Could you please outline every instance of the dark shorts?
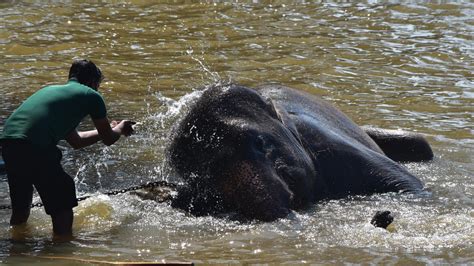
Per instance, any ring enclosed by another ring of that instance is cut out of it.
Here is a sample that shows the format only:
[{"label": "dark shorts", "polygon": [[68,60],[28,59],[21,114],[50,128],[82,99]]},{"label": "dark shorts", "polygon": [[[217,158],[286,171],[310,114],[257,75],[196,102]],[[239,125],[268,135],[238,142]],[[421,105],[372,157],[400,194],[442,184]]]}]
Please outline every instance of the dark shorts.
[{"label": "dark shorts", "polygon": [[20,210],[28,209],[32,202],[33,190],[33,185],[39,194],[47,214],[52,215],[59,212],[71,209],[77,205],[75,186],[73,179],[64,171],[60,163],[62,156],[61,151],[56,147],[44,151],[36,148],[28,142],[23,140],[10,140],[2,142],[2,156],[5,163],[10,192],[11,203],[13,209]]}]

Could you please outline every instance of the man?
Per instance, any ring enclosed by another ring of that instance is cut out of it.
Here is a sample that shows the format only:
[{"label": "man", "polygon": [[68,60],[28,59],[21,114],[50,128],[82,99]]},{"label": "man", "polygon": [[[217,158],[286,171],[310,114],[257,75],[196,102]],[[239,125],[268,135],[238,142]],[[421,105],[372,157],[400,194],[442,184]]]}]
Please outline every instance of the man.
[{"label": "man", "polygon": [[[39,194],[46,212],[52,219],[54,237],[58,239],[70,238],[72,234],[73,213],[72,208],[77,206],[74,180],[63,170],[60,162],[62,155],[57,146],[58,141],[65,139],[73,148],[77,149],[91,145],[101,140],[107,146],[111,145],[117,141],[121,135],[130,136],[133,132],[132,126],[134,122],[124,120],[119,123],[113,121],[109,123],[103,98],[97,91],[103,78],[101,71],[92,61],[84,60],[76,60],[70,67],[68,84],[46,86],[32,95],[20,105],[6,121],[0,142],[3,147],[2,156],[5,162],[12,206],[11,225],[19,225],[25,223],[29,217],[34,185]],[[78,132],[76,128],[83,118],[90,115],[96,130]]]}]

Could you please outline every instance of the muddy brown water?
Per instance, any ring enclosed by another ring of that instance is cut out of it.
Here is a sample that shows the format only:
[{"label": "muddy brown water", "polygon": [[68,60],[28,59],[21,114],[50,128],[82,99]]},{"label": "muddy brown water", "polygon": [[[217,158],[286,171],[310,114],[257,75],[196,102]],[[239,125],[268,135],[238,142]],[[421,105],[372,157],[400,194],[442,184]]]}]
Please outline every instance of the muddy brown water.
[{"label": "muddy brown water", "polygon": [[[254,1],[246,3],[158,4],[153,1],[114,1],[110,3],[83,3],[79,1],[0,1],[0,130],[8,115],[29,95],[44,85],[65,82],[69,65],[74,58],[91,58],[101,67],[107,78],[100,88],[108,104],[110,118],[128,118],[142,122],[135,135],[111,147],[96,145],[76,152],[62,142],[65,168],[75,179],[79,195],[93,195],[75,209],[75,240],[64,244],[51,243],[51,222],[42,209],[34,209],[27,227],[13,235],[8,224],[9,210],[0,210],[0,262],[7,264],[40,264],[47,265],[80,264],[79,260],[120,261],[189,261],[201,263],[376,264],[473,264],[474,109],[474,4],[467,2],[444,4],[383,4],[373,1],[358,3],[312,3],[284,4],[280,2]],[[223,218],[189,216],[164,204],[143,200],[129,194],[105,197],[104,192],[159,180],[178,181],[163,168],[163,153],[172,125],[199,94],[202,86],[229,80],[250,86],[277,82],[319,96],[335,104],[359,124],[394,129],[404,129],[425,134],[434,148],[434,162],[404,165],[426,183],[432,194],[429,198],[387,194],[322,202],[309,209],[271,223],[240,223]],[[390,231],[374,228],[369,223],[371,216],[380,209],[392,210],[396,219]],[[0,182],[0,205],[9,204],[8,187],[3,175]],[[82,128],[91,128],[87,118]]]}]

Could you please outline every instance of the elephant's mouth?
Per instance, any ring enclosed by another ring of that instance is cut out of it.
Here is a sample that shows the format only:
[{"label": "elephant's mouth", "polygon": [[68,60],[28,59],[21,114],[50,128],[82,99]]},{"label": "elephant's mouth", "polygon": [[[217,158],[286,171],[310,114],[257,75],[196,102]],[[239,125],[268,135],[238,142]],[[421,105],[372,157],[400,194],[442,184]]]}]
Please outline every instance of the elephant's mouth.
[{"label": "elephant's mouth", "polygon": [[278,192],[271,195],[269,194],[262,194],[248,195],[251,197],[247,200],[241,200],[238,208],[243,215],[249,219],[254,219],[262,221],[273,221],[277,219],[286,217],[291,211],[291,202],[293,197],[291,193],[283,192]]},{"label": "elephant's mouth", "polygon": [[290,208],[293,210],[301,209],[306,207],[308,203],[313,202],[315,197],[313,178],[311,178],[311,175],[315,174],[314,168],[311,167],[311,165],[289,165],[278,160],[275,166],[275,170],[277,174],[280,178],[285,183],[288,188],[292,193],[290,204]]},{"label": "elephant's mouth", "polygon": [[272,221],[287,216],[290,212],[293,199],[293,194],[289,189],[285,182],[280,179],[273,171],[262,171],[262,168],[257,168],[254,163],[246,162],[242,162],[231,172],[235,173],[226,178],[222,190],[229,204],[234,206],[246,217],[250,219],[255,219],[265,221]]}]

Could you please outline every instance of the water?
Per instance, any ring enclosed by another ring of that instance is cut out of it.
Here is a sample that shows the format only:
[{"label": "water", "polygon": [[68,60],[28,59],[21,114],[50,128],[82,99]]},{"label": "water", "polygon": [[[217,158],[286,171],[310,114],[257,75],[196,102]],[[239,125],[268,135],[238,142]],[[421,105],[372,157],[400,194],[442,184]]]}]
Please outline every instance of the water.
[{"label": "water", "polygon": [[[0,211],[0,262],[8,264],[40,263],[50,265],[79,264],[81,260],[116,261],[191,261],[199,263],[318,263],[424,264],[429,263],[468,264],[474,261],[473,195],[474,151],[474,4],[467,2],[444,4],[380,4],[373,1],[355,4],[322,3],[290,5],[263,3],[156,4],[153,0],[86,4],[80,2],[2,1],[0,5],[0,81],[1,85],[0,129],[7,117],[23,99],[44,85],[65,82],[71,59],[86,57],[96,61],[107,77],[101,89],[108,105],[110,117],[116,119],[130,118],[143,123],[134,136],[108,148],[98,145],[75,152],[62,142],[65,168],[75,178],[79,195],[93,194],[75,209],[75,240],[66,244],[53,243],[50,239],[51,227],[49,218],[42,209],[34,209],[27,227],[13,242],[8,223],[9,211]],[[423,180],[433,195],[419,198],[388,194],[323,202],[310,209],[272,223],[243,224],[216,217],[191,217],[164,204],[142,200],[133,195],[103,196],[102,192],[158,180],[178,181],[163,168],[163,153],[171,127],[198,95],[200,87],[217,82],[229,80],[251,86],[267,83],[280,83],[320,96],[338,106],[359,124],[392,129],[404,129],[426,134],[435,151],[435,161],[423,164],[407,164],[408,169]],[[389,231],[373,228],[369,223],[371,216],[380,209],[391,210],[395,215],[394,225]],[[7,183],[0,177],[0,204],[9,204]],[[92,124],[86,120],[83,129],[90,128]]]}]

